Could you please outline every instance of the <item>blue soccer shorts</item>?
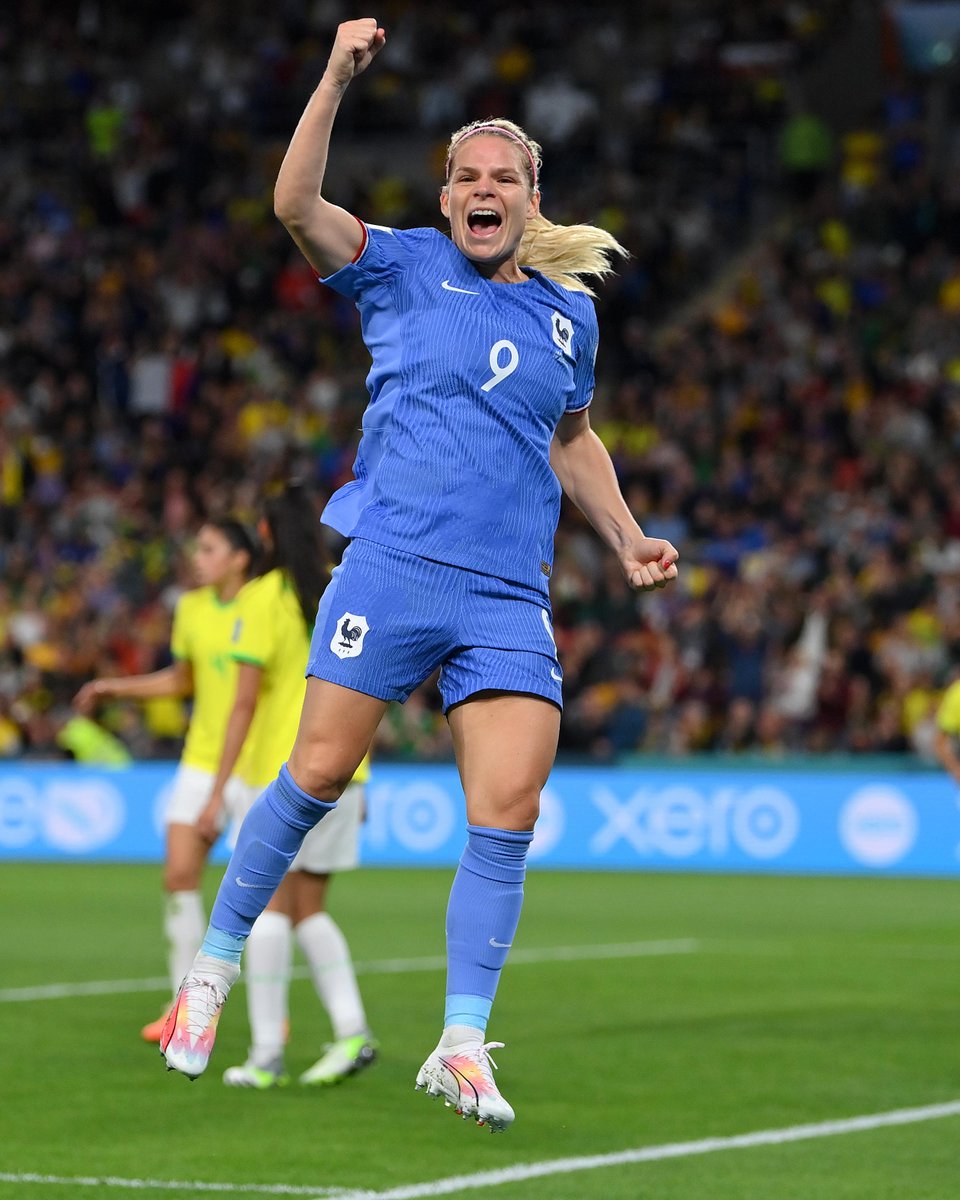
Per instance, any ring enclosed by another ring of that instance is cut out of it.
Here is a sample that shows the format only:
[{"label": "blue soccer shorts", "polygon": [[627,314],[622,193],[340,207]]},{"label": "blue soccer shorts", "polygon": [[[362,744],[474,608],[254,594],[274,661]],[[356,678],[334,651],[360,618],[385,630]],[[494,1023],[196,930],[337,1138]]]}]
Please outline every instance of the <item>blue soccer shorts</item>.
[{"label": "blue soccer shorts", "polygon": [[364,539],[352,540],[321,599],[306,674],[389,701],[404,701],[438,666],[442,668],[439,683],[444,712],[477,692],[492,689],[542,696],[562,709],[562,675],[553,637],[548,599],[533,588],[423,558]]}]

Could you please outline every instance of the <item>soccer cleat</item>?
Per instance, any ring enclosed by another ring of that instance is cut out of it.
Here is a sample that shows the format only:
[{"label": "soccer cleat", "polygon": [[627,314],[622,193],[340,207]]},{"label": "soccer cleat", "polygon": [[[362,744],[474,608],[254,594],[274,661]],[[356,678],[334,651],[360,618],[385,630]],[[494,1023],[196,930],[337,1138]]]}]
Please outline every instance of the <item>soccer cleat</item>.
[{"label": "soccer cleat", "polygon": [[299,1083],[310,1086],[335,1084],[369,1066],[376,1060],[378,1045],[369,1035],[364,1034],[341,1039],[324,1047],[324,1053],[318,1061],[300,1076]]},{"label": "soccer cleat", "polygon": [[241,1065],[228,1068],[223,1074],[223,1083],[231,1087],[263,1090],[286,1086],[289,1082],[289,1075],[284,1071],[282,1060],[278,1058],[267,1068],[261,1068],[249,1061]]},{"label": "soccer cleat", "polygon": [[159,1044],[165,1024],[170,1012],[169,1006],[158,1018],[142,1027],[141,1032],[141,1038],[148,1043]]},{"label": "soccer cleat", "polygon": [[504,1131],[514,1120],[514,1110],[500,1094],[493,1077],[492,1068],[497,1066],[488,1053],[491,1049],[503,1047],[503,1043],[493,1042],[482,1045],[467,1045],[451,1050],[436,1049],[421,1067],[416,1080],[416,1090],[425,1089],[430,1096],[443,1096],[446,1107],[452,1106],[465,1120],[474,1117],[478,1126],[489,1125],[492,1132]]},{"label": "soccer cleat", "polygon": [[[220,960],[200,961],[207,956],[201,956],[184,979],[167,1019],[160,1040],[160,1049],[169,1070],[176,1070],[192,1079],[197,1078],[207,1067],[214,1045],[218,1022],[231,985],[239,975],[239,968]],[[215,962],[214,970],[207,969],[207,962]],[[232,972],[233,979],[225,977]]]}]

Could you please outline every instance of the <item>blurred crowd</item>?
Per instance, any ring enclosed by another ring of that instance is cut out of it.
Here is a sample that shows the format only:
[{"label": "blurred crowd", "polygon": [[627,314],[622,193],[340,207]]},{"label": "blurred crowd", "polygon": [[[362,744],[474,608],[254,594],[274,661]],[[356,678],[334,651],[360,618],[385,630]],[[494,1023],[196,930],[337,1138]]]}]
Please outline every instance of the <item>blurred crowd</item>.
[{"label": "blurred crowd", "polygon": [[[556,635],[567,682],[561,751],[603,758],[639,753],[927,750],[934,703],[960,652],[960,159],[931,163],[924,88],[896,80],[873,123],[840,139],[798,106],[793,85],[848,15],[843,1],[598,4],[574,31],[565,7],[536,1],[466,10],[410,2],[387,5],[388,51],[346,97],[331,159],[330,195],[372,222],[402,225],[433,223],[446,135],[464,121],[496,113],[521,121],[545,146],[543,210],[554,220],[596,220],[622,239],[632,256],[598,300],[602,337],[593,418],[644,528],[681,548],[681,584],[649,597],[629,594],[612,559],[573,509],[563,508],[553,586]],[[0,229],[0,755],[57,753],[74,691],[94,673],[142,672],[166,665],[172,604],[189,582],[189,543],[203,514],[254,513],[263,484],[281,469],[313,480],[319,502],[350,476],[368,365],[353,306],[321,287],[272,214],[272,185],[286,141],[323,67],[342,4],[146,3],[120,10],[89,0],[72,9],[36,2],[0,16],[0,159],[6,190]],[[379,751],[401,757],[445,757],[451,750],[432,682],[384,720]],[[177,753],[186,715],[178,703],[106,709],[99,717],[136,758]],[[733,269],[726,286],[688,315],[705,285]]]}]

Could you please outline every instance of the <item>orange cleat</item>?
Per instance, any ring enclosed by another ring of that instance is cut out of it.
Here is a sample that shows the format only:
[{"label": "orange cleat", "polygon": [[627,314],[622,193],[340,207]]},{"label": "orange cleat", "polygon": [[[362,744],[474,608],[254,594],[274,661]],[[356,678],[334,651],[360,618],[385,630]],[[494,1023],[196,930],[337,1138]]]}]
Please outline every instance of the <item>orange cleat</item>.
[{"label": "orange cleat", "polygon": [[159,1044],[163,1029],[170,1012],[170,1007],[166,1008],[162,1014],[155,1020],[150,1022],[141,1028],[141,1036],[144,1041],[154,1044]]}]

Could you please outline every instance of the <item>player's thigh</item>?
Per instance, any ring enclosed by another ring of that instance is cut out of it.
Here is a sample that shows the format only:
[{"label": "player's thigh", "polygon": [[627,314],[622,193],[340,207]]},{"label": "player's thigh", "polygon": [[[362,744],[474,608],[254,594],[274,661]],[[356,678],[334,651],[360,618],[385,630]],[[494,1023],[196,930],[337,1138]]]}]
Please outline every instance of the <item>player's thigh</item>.
[{"label": "player's thigh", "polygon": [[165,803],[163,819],[165,825],[195,825],[209,802],[215,775],[210,771],[181,763],[177,768]]},{"label": "player's thigh", "polygon": [[352,778],[368,750],[374,734],[387,706],[387,701],[313,676],[307,678],[306,691],[297,736],[288,761],[288,768],[296,783],[309,794],[322,798],[339,796]]},{"label": "player's thigh", "polygon": [[405,701],[414,689],[437,668],[460,642],[457,636],[456,618],[463,571],[359,538],[350,543],[320,602],[305,674],[386,702]]},{"label": "player's thigh", "polygon": [[555,704],[543,697],[525,694],[483,691],[452,707],[448,714],[458,766],[466,798],[468,821],[472,824],[518,830],[532,828],[539,811],[539,795],[545,785],[555,758],[559,734],[560,712]]}]

